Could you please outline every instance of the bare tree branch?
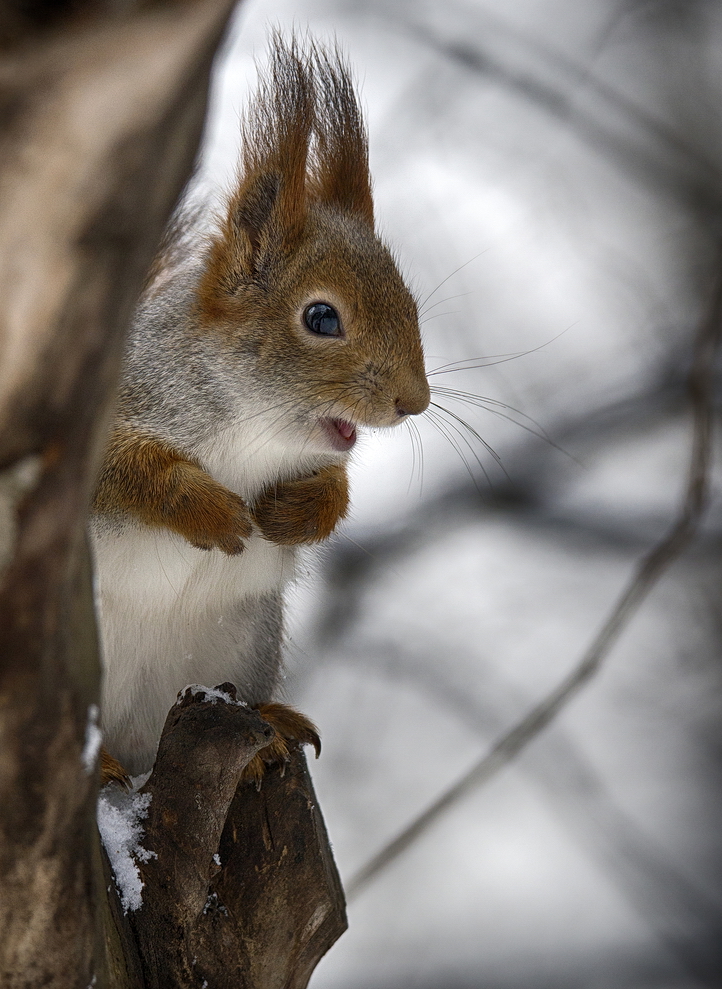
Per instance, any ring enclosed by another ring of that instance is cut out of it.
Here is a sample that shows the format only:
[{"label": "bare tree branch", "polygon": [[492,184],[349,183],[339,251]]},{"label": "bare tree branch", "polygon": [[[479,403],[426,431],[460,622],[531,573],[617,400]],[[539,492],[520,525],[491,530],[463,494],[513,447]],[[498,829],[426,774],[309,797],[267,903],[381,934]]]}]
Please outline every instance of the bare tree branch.
[{"label": "bare tree branch", "polygon": [[518,755],[570,702],[574,697],[596,674],[625,627],[631,620],[653,587],[694,536],[705,510],[708,496],[713,414],[713,367],[722,329],[722,278],[718,274],[709,310],[697,333],[692,364],[687,380],[693,423],[692,445],[685,497],[677,519],[670,531],[640,562],[634,575],[576,668],[495,745],[466,775],[448,789],[352,877],[346,888],[348,900],[352,899],[435,823],[442,814],[473,789],[487,782]]},{"label": "bare tree branch", "polygon": [[[400,29],[426,47],[471,73],[501,86],[565,124],[590,146],[615,163],[647,188],[651,185],[694,209],[718,212],[722,206],[719,190],[720,167],[714,160],[659,118],[564,53],[484,12],[484,29],[459,36],[449,29],[442,35],[438,29],[425,24],[416,17],[403,21],[384,10],[385,19],[398,22]],[[584,90],[597,101],[580,109],[578,94]],[[483,46],[475,38],[497,35],[494,43]],[[503,43],[513,46],[511,52],[503,53]],[[524,53],[520,65],[517,60],[519,52]]]},{"label": "bare tree branch", "polygon": [[[722,930],[722,906],[669,859],[669,854],[622,808],[595,768],[557,722],[546,735],[545,742],[527,753],[522,767],[552,802],[553,811],[561,818],[575,842],[585,849],[604,869],[606,874],[689,976],[712,988],[717,989],[722,968],[722,944],[716,932]],[[379,639],[355,653],[344,650],[344,662],[377,670],[381,674],[424,691],[433,704],[442,708],[483,737],[502,726],[511,703],[518,701],[517,691],[504,682],[489,683],[477,698],[460,671],[469,667],[463,662],[458,670],[436,663],[440,644],[428,639],[423,656],[411,647],[403,651],[396,642]],[[498,696],[506,696],[506,701],[499,710]]]}]

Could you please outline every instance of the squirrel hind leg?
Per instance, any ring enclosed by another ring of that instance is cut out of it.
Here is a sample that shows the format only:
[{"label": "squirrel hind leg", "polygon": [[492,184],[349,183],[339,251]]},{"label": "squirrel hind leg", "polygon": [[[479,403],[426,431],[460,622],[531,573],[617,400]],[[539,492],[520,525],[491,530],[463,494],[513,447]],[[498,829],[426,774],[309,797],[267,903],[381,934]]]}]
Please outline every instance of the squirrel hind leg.
[{"label": "squirrel hind leg", "polygon": [[271,765],[288,762],[288,750],[295,745],[313,745],[317,758],[320,754],[321,742],[317,728],[309,718],[290,706],[275,702],[255,706],[262,718],[274,728],[276,734],[270,743],[258,752],[243,770],[242,780],[253,780],[259,789],[266,771]]},{"label": "squirrel hind leg", "polygon": [[108,753],[106,749],[102,746],[100,757],[101,783],[101,787],[112,782],[117,783],[126,790],[130,790],[132,786],[130,777],[120,762]]}]

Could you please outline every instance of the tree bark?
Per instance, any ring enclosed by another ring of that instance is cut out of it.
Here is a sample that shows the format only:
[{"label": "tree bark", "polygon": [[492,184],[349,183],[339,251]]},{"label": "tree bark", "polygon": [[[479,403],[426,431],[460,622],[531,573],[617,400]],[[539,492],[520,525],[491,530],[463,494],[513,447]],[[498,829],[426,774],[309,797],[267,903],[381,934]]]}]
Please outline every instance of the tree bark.
[{"label": "tree bark", "polygon": [[[3,987],[145,985],[153,972],[147,940],[141,953],[124,941],[117,903],[105,895],[108,884],[95,826],[97,771],[92,745],[100,679],[85,519],[113,397],[124,332],[160,235],[191,169],[202,129],[211,64],[232,7],[232,0],[161,0],[123,3],[57,0],[54,4],[5,4],[0,11],[0,423],[0,983]],[[172,786],[155,777],[155,805],[170,807]],[[297,754],[282,789],[306,778]],[[274,775],[250,801],[253,806],[274,794]],[[160,919],[164,906],[157,897],[147,911]],[[215,829],[226,824],[220,801]],[[162,846],[162,830],[152,823],[154,839]]]},{"label": "tree bark", "polygon": [[[151,989],[208,985],[221,989],[304,989],[316,963],[346,928],[344,897],[303,754],[294,749],[287,765],[270,767],[259,788],[252,780],[239,783],[243,768],[272,735],[272,730],[256,712],[239,705],[208,702],[203,695],[186,690],[167,718],[153,774],[140,793],[151,797],[142,845],[151,856],[138,866],[143,880],[142,907],[123,915],[117,903],[114,911],[117,933],[126,946],[126,958],[136,945],[143,986]],[[222,688],[236,695],[232,684],[223,684]]]}]

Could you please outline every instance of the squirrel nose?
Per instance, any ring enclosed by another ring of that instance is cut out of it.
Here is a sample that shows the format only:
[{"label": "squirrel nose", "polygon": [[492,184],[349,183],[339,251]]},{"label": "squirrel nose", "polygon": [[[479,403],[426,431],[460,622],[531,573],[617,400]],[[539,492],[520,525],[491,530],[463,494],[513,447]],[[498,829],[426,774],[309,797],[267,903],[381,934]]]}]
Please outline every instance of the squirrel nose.
[{"label": "squirrel nose", "polygon": [[395,385],[398,389],[395,401],[395,406],[398,417],[402,418],[411,415],[419,415],[427,409],[430,399],[430,388],[421,363],[421,365],[416,373],[407,374]]},{"label": "squirrel nose", "polygon": [[395,402],[396,411],[399,418],[405,417],[411,415],[417,415],[425,411],[429,403],[428,393],[426,396],[420,396],[417,398],[409,396],[403,399],[397,398]]}]

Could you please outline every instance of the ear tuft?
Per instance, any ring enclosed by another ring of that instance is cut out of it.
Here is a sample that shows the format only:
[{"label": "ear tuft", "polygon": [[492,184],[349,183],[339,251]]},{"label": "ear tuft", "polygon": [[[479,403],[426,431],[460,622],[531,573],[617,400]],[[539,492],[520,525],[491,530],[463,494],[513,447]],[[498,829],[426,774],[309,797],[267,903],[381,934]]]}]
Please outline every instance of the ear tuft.
[{"label": "ear tuft", "polygon": [[315,124],[315,151],[312,174],[313,197],[323,203],[355,214],[373,228],[374,223],[372,190],[368,162],[368,138],[350,71],[338,49],[327,50],[317,46],[314,50],[317,116]]},{"label": "ear tuft", "polygon": [[201,310],[214,320],[225,308],[228,299],[243,283],[264,287],[276,269],[295,248],[304,232],[309,204],[317,203],[339,211],[353,213],[373,228],[373,206],[368,165],[367,137],[349,70],[337,49],[327,50],[311,42],[303,50],[295,38],[285,41],[278,32],[273,32],[269,70],[260,75],[258,89],[242,122],[242,177],[229,199],[227,213],[211,243],[199,294]]}]

